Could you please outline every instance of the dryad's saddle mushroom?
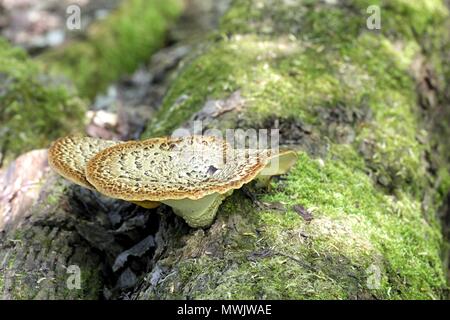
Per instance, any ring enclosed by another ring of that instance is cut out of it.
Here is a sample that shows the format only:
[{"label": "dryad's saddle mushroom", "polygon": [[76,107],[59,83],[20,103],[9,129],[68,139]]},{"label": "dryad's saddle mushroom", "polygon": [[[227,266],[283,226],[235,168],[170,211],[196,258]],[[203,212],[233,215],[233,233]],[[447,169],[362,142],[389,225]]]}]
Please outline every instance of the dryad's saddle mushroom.
[{"label": "dryad's saddle mushroom", "polygon": [[[227,143],[215,137],[191,136],[180,138],[156,138],[143,141],[133,141],[121,143],[113,143],[105,148],[99,147],[99,151],[94,154],[90,153],[83,163],[86,183],[105,195],[141,204],[161,202],[169,206],[192,227],[206,227],[212,223],[220,203],[236,189],[256,178],[263,182],[267,181],[269,176],[283,174],[296,162],[296,154],[290,151],[274,154],[272,150],[234,149]],[[76,180],[66,174],[53,165],[62,175],[78,183],[81,179]],[[54,152],[50,151],[49,157],[53,157]],[[68,151],[78,150],[70,147]]]}]

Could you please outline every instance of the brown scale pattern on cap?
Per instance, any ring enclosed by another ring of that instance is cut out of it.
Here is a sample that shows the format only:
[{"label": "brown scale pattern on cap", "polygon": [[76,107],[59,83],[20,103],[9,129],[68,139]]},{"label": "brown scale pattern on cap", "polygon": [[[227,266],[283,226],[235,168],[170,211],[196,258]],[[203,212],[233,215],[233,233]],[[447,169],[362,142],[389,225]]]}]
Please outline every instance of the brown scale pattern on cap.
[{"label": "brown scale pattern on cap", "polygon": [[85,168],[88,162],[95,154],[108,147],[118,144],[119,142],[88,137],[76,136],[69,136],[58,139],[54,142],[49,149],[48,158],[50,166],[58,173],[67,179],[75,183],[91,189],[96,189],[87,181],[85,174]]},{"label": "brown scale pattern on cap", "polygon": [[86,173],[87,180],[100,192],[111,197],[132,201],[160,201],[172,199],[199,199],[209,194],[216,193],[225,193],[232,189],[237,189],[257,176],[267,163],[270,153],[267,149],[263,151],[253,150],[235,150],[224,141],[214,137],[194,136],[179,138],[158,138],[141,141],[133,141],[124,143],[107,148],[95,155],[87,164]]}]

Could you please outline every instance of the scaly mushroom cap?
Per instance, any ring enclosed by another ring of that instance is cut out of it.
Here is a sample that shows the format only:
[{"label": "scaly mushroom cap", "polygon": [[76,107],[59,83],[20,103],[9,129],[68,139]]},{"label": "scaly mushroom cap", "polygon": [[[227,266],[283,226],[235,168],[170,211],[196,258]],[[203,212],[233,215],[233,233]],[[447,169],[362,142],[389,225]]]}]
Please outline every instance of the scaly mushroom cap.
[{"label": "scaly mushroom cap", "polygon": [[48,154],[48,160],[50,165],[54,170],[67,179],[75,183],[91,189],[95,189],[87,180],[85,174],[85,168],[88,162],[95,154],[108,147],[118,144],[118,142],[88,137],[74,136],[68,136],[59,139],[54,142],[50,148]]},{"label": "scaly mushroom cap", "polygon": [[120,144],[107,148],[95,155],[88,163],[86,169],[86,178],[100,192],[111,197],[132,201],[160,201],[172,199],[199,199],[214,193],[223,194],[233,189],[237,189],[257,176],[267,163],[269,154],[267,150],[263,151],[251,150],[235,150],[223,140],[214,137],[200,136],[192,136],[180,138],[158,138],[141,141],[133,141]]}]

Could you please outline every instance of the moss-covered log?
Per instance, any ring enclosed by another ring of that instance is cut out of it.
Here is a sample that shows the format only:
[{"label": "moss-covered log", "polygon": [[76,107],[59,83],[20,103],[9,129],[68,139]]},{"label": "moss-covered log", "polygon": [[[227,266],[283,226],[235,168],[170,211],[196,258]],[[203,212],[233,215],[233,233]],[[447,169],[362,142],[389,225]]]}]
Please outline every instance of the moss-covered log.
[{"label": "moss-covered log", "polygon": [[[122,294],[135,299],[200,298],[298,299],[349,298],[399,299],[404,298],[435,299],[443,297],[447,288],[445,267],[443,262],[444,244],[439,217],[440,208],[450,188],[448,136],[449,78],[449,12],[441,1],[375,1],[235,0],[223,18],[219,29],[193,58],[189,58],[170,88],[158,114],[148,126],[145,137],[169,134],[179,127],[192,128],[191,120],[202,120],[203,129],[280,129],[281,143],[299,151],[299,161],[289,174],[274,182],[269,193],[250,185],[236,192],[221,205],[217,219],[209,229],[191,230],[166,207],[145,211],[128,204],[104,199],[90,191],[72,187],[50,175],[37,203],[19,225],[0,234],[0,287],[3,297],[114,298]],[[81,290],[67,290],[67,264],[78,265],[85,276]],[[366,29],[367,7],[374,4],[381,7],[381,30]],[[146,240],[149,235],[154,236],[154,242]],[[36,259],[36,247],[42,252]]]},{"label": "moss-covered log", "polygon": [[[297,166],[285,178],[274,184],[272,192],[257,195],[253,202],[240,191],[222,205],[217,221],[207,230],[197,230],[171,240],[148,279],[152,279],[137,294],[137,298],[289,298],[396,298],[441,298],[446,288],[446,269],[442,262],[443,240],[438,213],[450,186],[448,170],[448,148],[442,131],[436,131],[436,123],[448,124],[448,68],[449,15],[442,1],[343,1],[326,3],[311,1],[249,1],[235,1],[223,19],[220,29],[206,51],[184,68],[169,90],[158,116],[148,127],[145,137],[167,134],[191,120],[203,120],[203,129],[256,128],[272,128],[278,123],[282,143],[302,150]],[[202,107],[212,100],[227,102],[236,93],[241,101],[236,108],[220,115],[209,116]],[[379,4],[382,30],[367,30],[367,7]]]}]

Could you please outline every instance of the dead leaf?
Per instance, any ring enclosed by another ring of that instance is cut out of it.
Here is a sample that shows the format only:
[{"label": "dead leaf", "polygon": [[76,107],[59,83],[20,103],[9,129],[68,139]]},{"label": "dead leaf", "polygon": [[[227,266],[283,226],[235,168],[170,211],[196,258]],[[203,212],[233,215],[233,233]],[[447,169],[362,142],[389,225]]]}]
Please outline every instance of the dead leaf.
[{"label": "dead leaf", "polygon": [[293,210],[297,212],[305,221],[309,222],[313,220],[313,216],[311,212],[301,205],[298,204],[293,206]]}]

